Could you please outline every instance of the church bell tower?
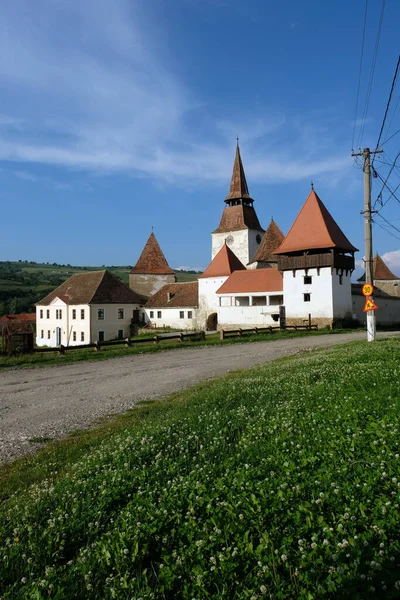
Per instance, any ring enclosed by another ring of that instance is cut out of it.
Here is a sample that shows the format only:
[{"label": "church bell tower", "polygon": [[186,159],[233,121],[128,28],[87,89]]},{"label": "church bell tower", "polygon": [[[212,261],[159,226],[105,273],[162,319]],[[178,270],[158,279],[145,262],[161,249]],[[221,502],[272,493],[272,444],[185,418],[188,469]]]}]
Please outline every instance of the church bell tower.
[{"label": "church bell tower", "polygon": [[229,193],[224,201],[226,205],[222,215],[220,223],[217,229],[212,232],[212,260],[226,243],[243,264],[247,265],[255,253],[262,239],[264,232],[260,224],[253,205],[254,200],[250,196],[241,158],[239,145],[237,142],[234,164]]}]

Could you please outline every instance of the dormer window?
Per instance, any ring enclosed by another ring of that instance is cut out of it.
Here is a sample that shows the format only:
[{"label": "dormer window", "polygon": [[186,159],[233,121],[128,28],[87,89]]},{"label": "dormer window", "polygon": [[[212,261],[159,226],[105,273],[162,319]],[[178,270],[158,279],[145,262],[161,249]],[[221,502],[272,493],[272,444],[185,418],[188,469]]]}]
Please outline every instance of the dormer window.
[{"label": "dormer window", "polygon": [[170,302],[172,298],[173,298],[175,294],[170,292],[167,293],[167,298],[168,302]]}]

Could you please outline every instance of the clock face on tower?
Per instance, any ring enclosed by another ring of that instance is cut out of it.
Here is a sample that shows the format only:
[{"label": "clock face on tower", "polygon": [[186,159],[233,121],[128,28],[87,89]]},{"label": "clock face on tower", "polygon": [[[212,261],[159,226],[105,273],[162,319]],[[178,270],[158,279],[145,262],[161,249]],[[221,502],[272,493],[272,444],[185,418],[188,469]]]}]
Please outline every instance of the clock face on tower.
[{"label": "clock face on tower", "polygon": [[232,245],[234,241],[234,239],[232,235],[230,235],[226,238],[225,242],[226,240],[227,245]]}]

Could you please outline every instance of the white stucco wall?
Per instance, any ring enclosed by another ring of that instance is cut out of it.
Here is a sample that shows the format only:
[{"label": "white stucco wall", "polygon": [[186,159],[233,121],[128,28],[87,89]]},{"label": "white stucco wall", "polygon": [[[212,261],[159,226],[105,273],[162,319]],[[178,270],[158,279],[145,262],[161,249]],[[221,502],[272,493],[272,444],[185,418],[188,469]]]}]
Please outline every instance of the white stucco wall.
[{"label": "white stucco wall", "polygon": [[[65,346],[70,345],[75,345],[86,344],[90,342],[90,309],[89,305],[81,305],[67,306],[61,299],[57,298],[48,306],[36,306],[37,323],[36,342],[38,346],[42,346],[57,347],[57,328],[61,328],[61,344]],[[56,319],[57,311],[61,310],[62,319]],[[73,341],[72,331],[76,332],[77,341]],[[73,319],[73,310],[76,310],[76,319]],[[81,318],[81,310],[84,310],[84,319]],[[82,332],[84,336],[84,341],[80,341]],[[50,318],[47,318],[47,311],[49,311]],[[41,318],[41,310],[43,314]]]},{"label": "white stucco wall", "polygon": [[[180,330],[198,330],[198,309],[194,307],[174,307],[165,308],[162,307],[158,308],[144,308],[146,324],[147,322],[153,327],[169,327]],[[193,313],[191,317],[187,316],[189,312]],[[181,318],[181,313],[183,313],[183,318]]]},{"label": "white stucco wall", "polygon": [[229,244],[229,247],[244,265],[246,266],[255,253],[258,247],[257,236],[260,236],[260,243],[263,235],[261,232],[248,229],[244,229],[244,230],[220,233],[212,233],[212,260],[220,250],[229,236],[233,237],[233,243]]},{"label": "white stucco wall", "polygon": [[[140,305],[132,304],[82,305],[67,305],[57,297],[49,306],[36,306],[37,325],[36,344],[40,346],[57,347],[57,327],[61,328],[61,345],[68,346],[87,344],[98,340],[98,331],[104,331],[104,341],[117,338],[119,328],[124,331],[123,337],[127,337],[130,332],[130,325],[134,309],[138,309]],[[104,308],[104,321],[98,321],[97,308]],[[124,319],[118,319],[118,308],[124,309]],[[56,319],[56,310],[61,310],[62,319]],[[82,309],[84,313],[84,319],[80,318]],[[74,332],[77,336],[74,341]],[[43,311],[43,317],[41,317],[41,311]],[[46,317],[49,310],[49,318]]]},{"label": "white stucco wall", "polygon": [[351,278],[351,272],[345,273],[340,278],[340,270],[338,274],[335,269],[333,269],[332,276],[333,309],[333,314],[335,318],[351,318],[352,311]]},{"label": "white stucco wall", "polygon": [[279,326],[279,320],[272,319],[272,315],[279,315],[279,303],[273,304],[278,301],[283,304],[283,296],[282,292],[270,294],[262,293],[253,294],[219,295],[218,320],[218,324],[220,328],[229,328],[264,326]]},{"label": "white stucco wall", "polygon": [[[374,297],[374,301],[378,308],[375,312],[376,320],[377,324],[384,325],[394,325],[400,323],[400,298],[395,297],[391,298],[383,298],[376,295]],[[358,294],[352,294],[352,313],[356,315],[356,317],[362,324],[366,324],[366,315],[363,311],[365,304],[365,297]]]},{"label": "white stucco wall", "polygon": [[[123,330],[122,338],[127,338],[130,334],[130,326],[133,315],[133,311],[139,309],[139,304],[106,304],[102,305],[98,304],[95,305],[91,305],[91,323],[92,341],[97,341],[99,338],[99,332],[103,331],[105,341],[119,338],[118,337],[118,331]],[[98,315],[98,309],[104,309],[104,320],[99,320]],[[124,313],[124,318],[120,319],[118,317],[118,309],[123,309]]]},{"label": "white stucco wall", "polygon": [[[284,303],[286,307],[286,319],[297,318],[307,319],[309,314],[314,318],[333,318],[333,309],[332,275],[330,267],[320,268],[320,275],[317,274],[317,269],[308,269],[307,274],[312,277],[312,284],[304,284],[305,270],[301,269],[295,271],[295,277],[292,271],[284,271],[283,278]],[[304,294],[310,293],[310,302],[304,301]]]}]

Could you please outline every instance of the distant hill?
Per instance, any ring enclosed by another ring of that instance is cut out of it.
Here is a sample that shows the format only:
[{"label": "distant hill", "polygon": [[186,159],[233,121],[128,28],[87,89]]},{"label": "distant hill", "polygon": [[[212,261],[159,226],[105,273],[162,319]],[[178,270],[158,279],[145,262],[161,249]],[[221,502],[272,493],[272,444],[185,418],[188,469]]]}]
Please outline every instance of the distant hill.
[{"label": "distant hill", "polygon": [[[7,314],[14,314],[24,312],[32,312],[36,309],[34,304],[75,273],[108,269],[128,285],[128,275],[133,266],[99,266],[93,267],[65,265],[54,263],[38,263],[31,261],[21,261],[0,261],[0,316]],[[178,282],[192,281],[196,279],[199,272],[180,270],[176,272]]]}]

